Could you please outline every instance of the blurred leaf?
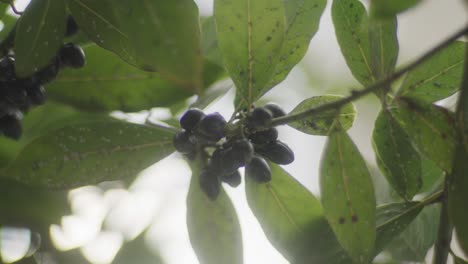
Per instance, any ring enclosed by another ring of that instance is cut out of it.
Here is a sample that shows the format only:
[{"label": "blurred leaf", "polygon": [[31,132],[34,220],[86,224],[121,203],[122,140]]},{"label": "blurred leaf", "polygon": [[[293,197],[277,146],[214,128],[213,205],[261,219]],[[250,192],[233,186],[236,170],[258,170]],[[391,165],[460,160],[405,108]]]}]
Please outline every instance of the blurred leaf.
[{"label": "blurred leaf", "polygon": [[16,59],[15,64],[16,74],[21,77],[28,76],[47,65],[51,62],[52,58],[56,56],[57,52],[62,44],[62,40],[65,33],[66,23],[66,13],[64,1],[50,0],[35,0],[30,2],[17,24],[14,50]]},{"label": "blurred leaf", "polygon": [[23,131],[21,138],[17,141],[4,137],[0,137],[0,168],[4,168],[12,161],[13,161],[23,148],[34,139],[49,132],[71,124],[100,118],[105,115],[93,115],[86,113],[81,113],[68,106],[55,103],[49,101],[44,105],[33,108],[30,112],[26,113],[22,121]]},{"label": "blurred leaf", "polygon": [[210,200],[202,191],[199,184],[199,176],[200,168],[199,164],[192,164],[192,177],[187,198],[187,223],[190,241],[200,263],[207,264],[239,264],[243,263],[242,235],[238,218],[232,203],[222,187],[219,195],[215,201]]},{"label": "blurred leaf", "polygon": [[121,248],[112,262],[112,264],[153,264],[164,263],[164,262],[160,255],[147,245],[144,235],[141,235],[134,240],[127,242],[125,242]]},{"label": "blurred leaf", "polygon": [[9,7],[9,4],[2,2],[0,2],[0,19],[3,19],[4,15],[5,16],[7,11]]},{"label": "blurred leaf", "polygon": [[456,125],[457,135],[455,144],[458,146],[454,157],[454,163],[453,172],[449,179],[448,197],[449,197],[448,205],[450,218],[454,225],[459,243],[464,253],[468,255],[468,229],[467,225],[468,219],[468,211],[465,209],[467,205],[462,203],[468,199],[468,144],[468,50],[466,50],[463,77],[459,98],[455,115],[457,123]]},{"label": "blurred leaf", "polygon": [[[62,251],[56,250],[52,253],[54,258],[57,262],[59,264],[88,264],[90,263],[83,255],[80,250],[80,248],[70,250],[66,251]],[[45,264],[43,263],[38,263],[41,264]]]},{"label": "blurred leaf", "polygon": [[204,57],[210,61],[218,65],[223,66],[222,56],[219,49],[216,28],[215,20],[213,16],[203,19],[201,26],[202,30],[201,39],[201,46]]},{"label": "blurred leaf", "polygon": [[452,167],[453,157],[455,149],[455,133],[454,128],[455,120],[453,114],[446,109],[435,105],[424,105],[409,99],[402,98],[398,100],[398,107],[391,110],[393,115],[397,120],[408,135],[419,152],[436,163],[439,167],[450,173]]},{"label": "blurred leaf", "polygon": [[376,16],[379,17],[386,17],[393,16],[410,8],[414,6],[420,2],[422,0],[372,0],[371,3],[371,13]]},{"label": "blurred leaf", "polygon": [[424,102],[431,103],[445,98],[457,92],[460,86],[463,66],[465,43],[460,41],[459,41],[452,44],[413,70],[408,73],[400,89],[397,93],[400,96],[409,97],[417,99]]},{"label": "blurred leaf", "polygon": [[57,101],[72,105],[83,110],[104,111],[118,110],[127,111],[138,111],[159,106],[168,106],[184,99],[192,95],[193,91],[187,89],[173,84],[168,81],[162,79],[160,74],[140,70],[126,63],[113,54],[97,46],[93,45],[84,48],[87,58],[87,63],[85,67],[81,69],[66,69],[61,72],[54,82],[50,83],[47,87],[47,91],[50,98]]},{"label": "blurred leaf", "polygon": [[[338,118],[343,129],[347,130],[352,127],[355,118],[357,113],[352,103],[350,103],[341,108],[340,114],[337,114],[335,110],[326,111],[319,114],[313,115],[309,118],[303,119],[289,123],[290,126],[304,133],[314,135],[328,135],[337,117]],[[318,96],[312,97],[303,101],[292,110],[289,114],[294,114],[328,103],[341,99],[341,96],[329,95],[325,95],[323,96]]]},{"label": "blurred leaf", "polygon": [[34,140],[24,148],[16,159],[7,168],[2,171],[2,175],[30,185],[52,188],[70,188],[112,180],[122,179],[135,176],[140,171],[163,158],[173,151],[172,142],[172,132],[136,124],[128,123],[108,117],[103,117],[99,120],[93,119],[65,126],[41,136]]},{"label": "blurred leaf", "polygon": [[325,215],[336,235],[338,240],[343,247],[357,263],[366,263],[370,261],[374,251],[374,246],[376,235],[376,228],[375,209],[376,205],[372,181],[366,164],[357,148],[347,134],[341,130],[333,130],[329,137],[322,158],[320,169],[320,181],[321,199]]},{"label": "blurred leaf", "polygon": [[278,166],[270,163],[272,174],[272,180],[268,183],[264,184],[260,184],[254,181],[249,177],[245,177],[246,183],[246,193],[249,206],[262,227],[265,234],[274,247],[280,252],[292,263],[339,263],[349,261],[348,256],[342,250],[323,214],[321,206],[319,202],[309,191],[286,172]]},{"label": "blurred leaf", "polygon": [[468,261],[467,261],[462,258],[452,254],[452,256],[454,260],[454,264],[468,264]]},{"label": "blurred leaf", "polygon": [[234,82],[237,89],[235,106],[237,110],[238,108],[249,106],[268,90],[267,84],[273,76],[282,46],[285,35],[285,16],[283,4],[281,0],[258,0],[254,1],[246,0],[214,0],[214,13],[216,20],[216,25],[218,36],[218,44],[227,70]]},{"label": "blurred leaf", "polygon": [[398,194],[406,200],[411,200],[414,195],[419,191],[422,185],[421,162],[419,154],[411,144],[411,140],[393,117],[388,110],[382,110],[376,119],[372,137],[373,145],[376,156],[377,163],[382,172]]},{"label": "blurred leaf", "polygon": [[103,48],[113,51],[123,59],[141,69],[149,71],[158,71],[163,78],[196,92],[201,86],[202,61],[200,51],[200,35],[198,11],[193,0],[159,1],[108,0],[104,1],[82,0],[69,0],[69,8],[80,29],[84,31],[90,39]]},{"label": "blurred leaf", "polygon": [[320,19],[324,11],[327,0],[311,0],[307,1],[299,0],[290,0],[288,1],[283,1],[286,17],[286,34],[280,53],[279,61],[275,68],[275,72],[272,78],[266,86],[266,88],[272,87],[284,80],[292,69],[304,56],[309,46],[310,41],[317,31],[319,26]]},{"label": "blurred leaf", "polygon": [[0,32],[0,40],[4,40],[10,32],[12,30],[14,30],[14,27],[17,21],[17,17],[12,16],[8,14],[5,14],[1,19],[2,24],[3,22],[3,27]]},{"label": "blurred leaf", "polygon": [[396,237],[405,230],[410,223],[415,219],[424,207],[421,203],[417,202],[407,202],[403,203],[396,203],[388,204],[381,206],[377,208],[376,218],[377,226],[377,235],[375,247],[375,256],[379,253]]},{"label": "blurred leaf", "polygon": [[424,262],[427,252],[434,243],[437,235],[440,207],[437,205],[431,205],[425,207],[409,226],[387,247],[387,252],[396,260],[403,262],[411,261],[418,262]]},{"label": "blurred leaf", "polygon": [[36,231],[41,230],[47,230],[50,225],[54,223],[60,223],[61,217],[70,213],[70,211],[67,200],[67,191],[52,191],[40,188],[31,187],[9,179],[0,178],[0,209],[1,207],[0,222],[3,225],[7,225],[28,227]]}]

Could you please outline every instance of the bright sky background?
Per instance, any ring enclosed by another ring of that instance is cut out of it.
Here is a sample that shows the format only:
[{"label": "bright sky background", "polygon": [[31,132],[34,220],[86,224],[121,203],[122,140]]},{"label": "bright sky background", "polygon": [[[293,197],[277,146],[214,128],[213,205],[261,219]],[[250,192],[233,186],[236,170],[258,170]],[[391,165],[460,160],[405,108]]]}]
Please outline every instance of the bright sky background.
[{"label": "bright sky background", "polygon": [[[70,196],[75,215],[64,217],[62,227],[54,226],[52,230],[58,244],[64,249],[83,244],[82,251],[87,258],[97,263],[108,263],[125,239],[133,239],[146,225],[151,224],[147,237],[150,244],[159,249],[168,264],[185,264],[198,263],[189,243],[185,220],[185,200],[190,178],[190,171],[184,162],[175,154],[143,172],[129,190],[114,189],[104,193],[94,187],[86,187],[72,192]],[[286,80],[266,96],[267,101],[276,101],[288,111],[304,99],[316,95],[330,93],[337,88],[343,88],[343,84],[356,84],[345,64],[336,41],[330,16],[330,0],[323,16],[319,30],[312,41],[308,52],[300,67],[296,67]],[[466,22],[466,12],[460,0],[427,0],[415,9],[400,16],[398,33],[400,44],[399,65],[417,57],[459,28]],[[296,159],[294,163],[284,167],[288,171],[317,196],[318,194],[318,182],[317,177],[319,161],[325,138],[319,137],[307,136],[287,127],[280,127],[280,138],[295,151]],[[242,185],[234,189],[225,187],[234,202],[243,230],[245,264],[261,263],[280,264],[288,263],[268,242],[258,224],[248,208]],[[376,113],[376,100],[369,99],[358,103],[358,117],[355,127],[349,132],[370,164],[375,162],[370,142],[371,129]],[[233,94],[232,92],[208,108],[207,112],[218,111],[226,117],[231,116]],[[212,11],[212,0],[196,0],[202,15],[210,15]],[[109,231],[99,234],[99,228],[106,213],[105,225]],[[17,3],[18,9],[23,9],[27,0]],[[164,115],[164,111],[158,111],[158,115]]]}]

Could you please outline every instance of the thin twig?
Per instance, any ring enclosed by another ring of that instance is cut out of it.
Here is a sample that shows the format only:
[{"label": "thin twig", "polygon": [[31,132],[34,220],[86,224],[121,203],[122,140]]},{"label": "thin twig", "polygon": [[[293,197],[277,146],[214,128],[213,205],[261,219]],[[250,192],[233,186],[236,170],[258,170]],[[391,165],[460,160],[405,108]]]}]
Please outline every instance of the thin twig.
[{"label": "thin twig", "polygon": [[21,11],[17,10],[17,9],[14,4],[14,2],[11,2],[10,5],[14,13],[18,15],[21,15],[25,12]]},{"label": "thin twig", "polygon": [[459,38],[468,33],[468,24],[466,26],[438,45],[410,64],[404,67],[383,79],[361,90],[352,90],[351,95],[336,101],[318,106],[301,112],[273,119],[270,124],[270,126],[274,126],[286,124],[295,121],[334,109],[338,110],[345,105],[362,97],[379,89],[384,88],[401,77],[410,70],[412,70],[427,60]]}]

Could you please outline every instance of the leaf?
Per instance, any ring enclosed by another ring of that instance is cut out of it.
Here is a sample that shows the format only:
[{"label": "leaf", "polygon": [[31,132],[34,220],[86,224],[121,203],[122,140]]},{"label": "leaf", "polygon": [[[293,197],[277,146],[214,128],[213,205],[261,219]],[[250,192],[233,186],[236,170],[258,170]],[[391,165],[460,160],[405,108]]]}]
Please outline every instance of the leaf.
[{"label": "leaf", "polygon": [[172,133],[167,131],[136,124],[128,123],[108,117],[104,117],[99,120],[90,120],[68,125],[37,138],[24,148],[16,159],[1,173],[5,177],[12,178],[29,185],[51,188],[71,188],[84,185],[94,184],[104,181],[115,180],[133,177],[140,171],[163,158],[173,151],[172,142]]},{"label": "leaf", "polygon": [[184,99],[192,95],[194,91],[171,83],[161,78],[161,74],[150,72],[146,72],[138,69],[124,62],[113,54],[94,45],[85,48],[84,50],[87,56],[87,65],[81,69],[66,69],[61,72],[54,82],[50,83],[47,87],[47,91],[50,98],[57,101],[75,106],[75,107],[89,111],[110,111],[114,110],[131,111],[138,111],[160,106],[168,106]]},{"label": "leaf", "polygon": [[375,249],[375,256],[379,253],[396,237],[405,230],[410,223],[415,219],[424,207],[425,206],[418,202],[406,202],[404,203],[396,203],[388,204],[377,207],[376,219],[377,225],[377,235]]},{"label": "leaf", "polygon": [[468,228],[466,224],[468,220],[468,212],[463,208],[467,208],[462,202],[468,198],[468,194],[467,190],[468,186],[468,166],[467,162],[468,158],[468,53],[466,53],[464,66],[463,79],[455,116],[457,121],[456,126],[457,135],[455,144],[457,145],[456,153],[454,157],[454,166],[452,175],[449,176],[448,201],[448,205],[450,218],[453,223],[459,243],[464,253],[468,255]]},{"label": "leaf", "polygon": [[197,91],[201,85],[202,61],[200,51],[200,35],[198,11],[195,3],[191,0],[163,1],[156,1],[140,0],[136,2],[132,0],[104,1],[82,0],[69,0],[69,8],[78,25],[96,44],[117,54],[123,59],[141,69],[148,71],[158,71],[162,77],[174,83],[184,86],[190,90]]},{"label": "leaf", "polygon": [[411,140],[388,110],[382,110],[379,114],[376,120],[372,138],[374,150],[375,151],[377,163],[382,172],[397,193],[406,200],[411,200],[414,195],[419,191],[422,186],[421,159],[418,152],[411,144]]},{"label": "leaf", "polygon": [[349,68],[354,77],[363,85],[369,85],[386,74],[392,72],[395,65],[398,54],[398,43],[396,33],[396,19],[391,19],[379,21],[369,21],[367,13],[363,4],[357,0],[334,0],[332,7],[332,18],[339,46]]},{"label": "leaf", "polygon": [[387,17],[396,15],[418,4],[422,0],[394,0],[390,1],[386,0],[372,0],[371,3],[371,13],[376,16],[379,17]]},{"label": "leaf", "polygon": [[422,173],[423,185],[420,190],[420,193],[428,192],[432,191],[437,187],[438,183],[443,183],[443,179],[444,173],[442,169],[436,164],[432,161],[426,158],[422,157],[421,162]]},{"label": "leaf", "polygon": [[415,69],[409,72],[403,82],[397,94],[397,95],[407,97],[414,98],[423,102],[431,103],[445,98],[457,92],[460,86],[461,80],[465,47],[464,49],[465,42],[457,41],[441,51],[419,66]]},{"label": "leaf", "polygon": [[431,248],[435,241],[437,234],[439,219],[439,215],[440,209],[439,205],[430,205],[425,207],[409,226],[396,238],[391,243],[387,248],[387,252],[396,260],[402,262],[424,262],[428,250]]},{"label": "leaf", "polygon": [[[309,118],[303,119],[289,123],[290,126],[304,133],[314,135],[328,135],[337,117],[341,126],[345,131],[352,127],[355,118],[357,113],[353,105],[350,103],[342,107],[338,115],[335,110],[326,111],[319,114],[313,115]],[[341,96],[329,95],[322,96],[318,96],[312,97],[303,101],[292,110],[289,114],[294,114],[328,103],[333,102],[342,98]]]},{"label": "leaf", "polygon": [[285,35],[286,24],[283,4],[281,0],[214,0],[214,14],[216,21],[216,25],[218,36],[218,43],[226,69],[233,80],[237,89],[235,105],[237,109],[250,105],[268,90],[267,84],[273,76]]},{"label": "leaf", "polygon": [[14,51],[15,49],[15,66],[16,74],[20,77],[25,77],[31,75],[39,69],[49,64],[54,57],[62,44],[62,40],[65,33],[66,17],[65,4],[63,0],[35,0],[30,3],[17,23]]},{"label": "leaf", "polygon": [[223,66],[222,56],[219,49],[218,44],[218,38],[217,36],[215,20],[213,16],[211,16],[202,21],[202,27],[201,44],[202,52],[205,58],[214,63],[218,65]]},{"label": "leaf", "polygon": [[398,107],[391,110],[392,114],[400,124],[408,135],[419,152],[436,163],[441,168],[447,172],[451,172],[453,156],[455,149],[455,135],[454,126],[455,120],[453,114],[446,109],[435,105],[423,105],[417,102],[408,99],[400,98],[398,101]]},{"label": "leaf", "polygon": [[193,104],[191,104],[189,108],[198,108],[203,109],[210,105],[213,102],[220,97],[224,95],[231,89],[233,85],[231,81],[221,81],[216,83],[204,91],[197,99]]},{"label": "leaf", "polygon": [[187,223],[190,241],[200,263],[209,264],[239,264],[243,263],[243,259],[242,238],[240,226],[233,204],[222,187],[219,195],[215,201],[211,201],[202,191],[199,184],[199,168],[196,164],[192,166],[192,177],[187,198]]},{"label": "leaf", "polygon": [[151,249],[145,240],[145,235],[140,235],[134,240],[124,243],[123,245],[112,262],[112,264],[127,264],[131,263],[140,264],[153,264],[164,263],[161,257],[155,250]]},{"label": "leaf", "polygon": [[284,80],[292,69],[304,56],[309,46],[310,41],[317,31],[319,26],[320,19],[324,11],[327,0],[311,0],[307,1],[299,0],[290,0],[288,1],[283,1],[286,17],[286,29],[285,38],[280,53],[279,61],[275,68],[275,72],[272,78],[266,86],[268,88],[272,87]]},{"label": "leaf", "polygon": [[374,191],[370,175],[366,164],[357,148],[346,133],[341,130],[333,130],[329,137],[322,158],[320,169],[320,188],[322,196],[321,199],[325,215],[342,247],[346,250],[353,260],[359,263],[367,263],[371,258],[373,253],[376,234],[375,203]]},{"label": "leaf", "polygon": [[6,39],[6,38],[9,34],[11,30],[16,30],[14,27],[18,19],[12,15],[6,14],[1,18],[1,22],[3,23],[3,28],[1,28],[0,34],[0,38],[2,41]]},{"label": "leaf", "polygon": [[21,138],[17,141],[4,137],[0,137],[0,168],[4,168],[17,157],[21,150],[23,148],[29,143],[36,138],[67,125],[84,121],[90,121],[105,116],[103,115],[93,115],[86,113],[81,113],[70,107],[59,104],[50,101],[45,104],[34,108],[30,112],[26,113],[22,121],[23,131]]},{"label": "leaf", "polygon": [[27,186],[21,183],[0,177],[0,208],[2,208],[2,212],[0,215],[0,224],[7,225],[28,227],[34,230],[48,230],[49,226],[54,223],[60,223],[61,217],[70,213],[70,211],[67,200],[67,192],[63,191],[53,191]]},{"label": "leaf", "polygon": [[468,262],[468,261],[467,261],[462,258],[452,254],[452,256],[454,260],[454,264],[467,264]]},{"label": "leaf", "polygon": [[346,254],[341,248],[323,214],[321,206],[318,200],[303,186],[280,167],[271,163],[272,179],[269,183],[264,184],[260,184],[247,177],[245,178],[246,182],[246,189],[247,201],[252,211],[259,222],[265,234],[273,246],[280,252],[292,263],[341,263],[349,260]]},{"label": "leaf", "polygon": [[0,5],[0,19],[2,19],[3,21],[4,16],[5,16],[9,6],[9,4],[1,2]]}]

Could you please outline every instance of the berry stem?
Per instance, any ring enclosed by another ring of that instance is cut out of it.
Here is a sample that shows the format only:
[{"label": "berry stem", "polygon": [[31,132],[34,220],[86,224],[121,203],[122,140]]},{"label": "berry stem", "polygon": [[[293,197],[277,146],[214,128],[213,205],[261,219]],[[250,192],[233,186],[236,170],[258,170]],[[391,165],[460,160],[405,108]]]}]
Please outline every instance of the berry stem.
[{"label": "berry stem", "polygon": [[360,90],[352,90],[351,95],[338,100],[309,109],[299,113],[291,114],[285,116],[272,119],[269,125],[271,127],[285,124],[313,116],[331,110],[338,110],[345,105],[358,99],[368,94],[389,86],[393,82],[401,77],[409,71],[412,70],[448,46],[459,38],[468,33],[468,25],[465,25],[462,29],[458,31],[411,63],[390,75]]}]

